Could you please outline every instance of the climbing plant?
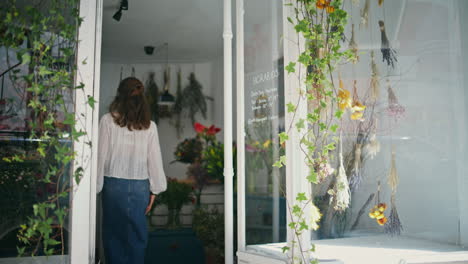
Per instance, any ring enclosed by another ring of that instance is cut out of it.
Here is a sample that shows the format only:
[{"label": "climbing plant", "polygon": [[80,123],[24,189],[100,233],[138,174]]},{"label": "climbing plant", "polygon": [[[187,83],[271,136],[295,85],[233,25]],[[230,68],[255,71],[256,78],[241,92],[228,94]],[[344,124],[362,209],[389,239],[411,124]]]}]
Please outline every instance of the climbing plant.
[{"label": "climbing plant", "polygon": [[[12,99],[20,110],[16,117],[24,127],[24,141],[31,145],[31,149],[18,151],[13,150],[2,155],[1,162],[7,164],[12,163],[21,164],[26,162],[35,161],[35,172],[26,175],[34,180],[32,184],[37,187],[28,215],[22,219],[17,236],[19,240],[18,251],[19,255],[41,255],[66,254],[65,240],[67,221],[70,210],[70,193],[76,188],[72,182],[79,183],[83,176],[84,168],[72,165],[76,157],[76,151],[73,147],[75,142],[85,143],[85,147],[91,147],[90,137],[80,128],[90,116],[74,114],[75,107],[88,108],[87,113],[91,113],[96,102],[93,97],[85,94],[84,84],[75,85],[78,63],[86,64],[86,61],[76,62],[76,49],[78,44],[77,31],[83,20],[79,16],[79,0],[37,0],[27,1],[5,0],[0,5],[0,47],[2,54],[1,73],[7,77],[6,86],[15,91]],[[76,106],[75,99],[83,95],[86,99],[86,106]],[[47,186],[41,190],[39,186]]]},{"label": "climbing plant", "polygon": [[[302,135],[299,146],[305,157],[305,162],[309,169],[308,175],[303,175],[311,185],[316,184],[333,175],[334,170],[331,165],[335,158],[333,154],[339,141],[339,126],[342,118],[346,111],[359,115],[364,106],[359,105],[350,98],[349,92],[344,89],[337,75],[339,65],[356,59],[352,50],[341,47],[348,16],[347,12],[343,9],[343,0],[290,0],[285,8],[291,8],[293,16],[287,18],[294,28],[297,34],[297,39],[284,39],[296,43],[299,54],[296,61],[291,61],[285,68],[288,73],[298,78],[301,87],[290,87],[290,89],[299,89],[299,99],[294,102],[287,102],[287,111],[293,117],[291,123],[287,125],[287,129],[279,135],[281,144],[289,140],[289,135],[294,128]],[[305,231],[318,229],[321,214],[312,197],[306,193],[298,193],[294,201],[287,201],[288,214],[292,220],[289,225],[294,237],[290,245],[283,248],[283,252],[289,252],[290,263],[318,263],[317,259],[309,258],[310,251],[314,251],[314,246],[303,245],[300,238]],[[329,192],[336,210],[345,210],[349,203],[349,189],[338,174]],[[297,112],[300,104],[307,104],[307,113],[304,118]],[[282,167],[286,162],[286,156],[282,156],[273,166]]]}]

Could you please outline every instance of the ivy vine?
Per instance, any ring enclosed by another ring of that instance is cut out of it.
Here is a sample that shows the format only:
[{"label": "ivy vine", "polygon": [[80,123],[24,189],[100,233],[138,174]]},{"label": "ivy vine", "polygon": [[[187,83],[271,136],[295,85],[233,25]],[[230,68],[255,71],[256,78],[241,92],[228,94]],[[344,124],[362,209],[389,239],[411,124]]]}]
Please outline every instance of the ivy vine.
[{"label": "ivy vine", "polygon": [[[11,151],[1,157],[4,164],[34,162],[35,174],[28,174],[34,186],[47,186],[47,190],[40,195],[35,196],[28,215],[23,218],[17,236],[19,240],[18,255],[42,255],[67,254],[66,233],[70,208],[70,194],[75,187],[73,181],[79,184],[84,172],[83,167],[77,167],[72,164],[76,156],[76,151],[73,147],[75,142],[85,142],[87,147],[91,147],[91,142],[86,132],[78,128],[88,117],[84,115],[76,116],[74,111],[76,107],[93,109],[96,102],[93,97],[85,94],[83,84],[75,85],[77,73],[76,50],[78,44],[77,31],[83,20],[79,16],[79,0],[39,0],[27,1],[5,0],[0,5],[0,46],[5,52],[7,72],[3,68],[3,61],[0,70],[9,81],[5,84],[17,92],[12,100],[22,112],[16,117],[24,120],[24,141],[32,148],[20,151]],[[87,98],[87,106],[75,106],[75,100],[79,95]]]},{"label": "ivy vine", "polygon": [[[346,109],[341,107],[346,99],[339,95],[343,92],[336,77],[337,70],[339,65],[355,59],[353,52],[342,47],[341,42],[344,37],[344,32],[348,17],[347,13],[343,8],[343,0],[290,0],[285,7],[293,10],[293,16],[287,18],[294,28],[297,34],[297,40],[284,40],[296,43],[299,51],[299,55],[296,61],[290,62],[285,68],[288,73],[297,77],[302,87],[291,87],[291,89],[300,89],[299,101],[287,103],[287,111],[294,117],[287,130],[279,135],[281,145],[289,139],[289,134],[293,128],[303,135],[300,141],[300,147],[305,156],[305,161],[309,169],[309,174],[304,176],[311,185],[319,183],[324,178],[331,175],[330,166],[334,157],[333,152],[336,148],[339,140],[338,134],[340,122]],[[289,252],[290,263],[318,263],[317,259],[309,258],[310,251],[314,251],[314,246],[302,245],[299,238],[305,231],[318,229],[321,216],[319,209],[314,205],[314,198],[302,193],[298,193],[294,201],[287,201],[288,212],[292,221],[289,226],[295,235],[290,245],[283,248],[283,252]],[[299,118],[297,113],[299,104],[307,104],[307,114],[305,118]],[[282,167],[286,162],[286,156],[282,156],[273,166]],[[313,210],[310,214],[304,210]]]}]

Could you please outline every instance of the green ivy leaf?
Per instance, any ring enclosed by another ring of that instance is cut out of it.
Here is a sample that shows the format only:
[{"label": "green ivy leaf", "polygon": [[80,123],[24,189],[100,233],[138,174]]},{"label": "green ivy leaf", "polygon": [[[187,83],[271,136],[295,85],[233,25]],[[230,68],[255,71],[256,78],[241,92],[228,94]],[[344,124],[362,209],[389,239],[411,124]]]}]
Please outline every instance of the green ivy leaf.
[{"label": "green ivy leaf", "polygon": [[280,144],[282,144],[289,139],[289,135],[285,132],[281,132],[279,135],[280,140]]},{"label": "green ivy leaf", "polygon": [[341,110],[337,110],[335,113],[335,117],[339,119],[341,119],[343,114],[345,113]]},{"label": "green ivy leaf", "polygon": [[25,52],[27,53],[22,54],[21,59],[21,65],[26,65],[30,63],[31,61],[31,55],[30,57],[29,53]]},{"label": "green ivy leaf", "polygon": [[317,182],[317,173],[313,170],[315,169],[310,169],[309,171],[309,175],[307,176],[307,180],[311,183],[312,183],[316,184]]},{"label": "green ivy leaf", "polygon": [[301,118],[296,124],[296,127],[298,131],[300,131],[305,128],[305,120]]},{"label": "green ivy leaf", "polygon": [[295,111],[296,110],[296,106],[294,104],[290,103],[287,104],[287,109],[288,113],[291,113]]},{"label": "green ivy leaf", "polygon": [[282,248],[282,252],[283,254],[290,250],[290,247],[286,246],[283,246]]},{"label": "green ivy leaf", "polygon": [[300,202],[308,200],[307,199],[306,195],[303,191],[302,193],[298,193],[296,197],[296,200]]},{"label": "green ivy leaf", "polygon": [[284,68],[286,69],[288,73],[293,73],[295,72],[295,68],[296,64],[295,62],[291,62]]},{"label": "green ivy leaf", "polygon": [[76,183],[79,184],[84,173],[84,169],[82,167],[78,167],[75,172],[74,174],[74,178]]},{"label": "green ivy leaf", "polygon": [[87,102],[89,106],[90,106],[93,110],[96,102],[97,102],[94,98],[94,97],[88,95],[88,100]]},{"label": "green ivy leaf", "polygon": [[74,126],[76,122],[75,119],[75,115],[71,113],[65,113],[65,121],[64,119],[63,124],[67,125]]},{"label": "green ivy leaf", "polygon": [[302,214],[302,210],[301,209],[298,205],[294,205],[292,209],[292,213],[297,216],[301,215]]},{"label": "green ivy leaf", "polygon": [[339,126],[336,124],[335,124],[331,126],[330,129],[333,133],[336,133],[337,129]]}]

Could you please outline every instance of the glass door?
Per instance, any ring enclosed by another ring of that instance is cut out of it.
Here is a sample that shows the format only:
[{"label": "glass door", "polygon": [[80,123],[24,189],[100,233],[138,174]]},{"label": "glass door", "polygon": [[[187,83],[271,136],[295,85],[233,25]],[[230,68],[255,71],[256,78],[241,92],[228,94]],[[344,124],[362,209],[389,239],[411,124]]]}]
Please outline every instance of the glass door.
[{"label": "glass door", "polygon": [[238,191],[239,203],[238,207],[239,249],[242,250],[247,245],[273,243],[286,241],[286,229],[285,170],[273,166],[284,152],[277,134],[285,130],[284,96],[284,63],[282,37],[283,28],[282,1],[256,0],[239,1],[237,8],[237,38],[237,60],[238,118],[237,122],[238,130]]}]

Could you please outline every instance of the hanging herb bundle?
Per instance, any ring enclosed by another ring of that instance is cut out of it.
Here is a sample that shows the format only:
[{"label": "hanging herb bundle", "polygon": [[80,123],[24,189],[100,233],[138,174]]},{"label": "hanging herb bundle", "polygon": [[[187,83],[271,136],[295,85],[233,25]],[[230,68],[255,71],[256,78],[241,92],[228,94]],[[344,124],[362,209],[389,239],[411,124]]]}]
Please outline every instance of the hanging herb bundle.
[{"label": "hanging herb bundle", "polygon": [[355,25],[353,24],[352,23],[352,28],[351,37],[349,45],[349,48],[354,55],[352,59],[351,59],[354,64],[358,62],[359,60],[358,50],[358,46],[355,40],[355,28],[354,30]]},{"label": "hanging herb bundle", "polygon": [[349,184],[352,191],[356,191],[359,187],[362,181],[362,177],[360,168],[361,166],[362,143],[356,143],[354,147],[354,153],[353,164],[350,177]]},{"label": "hanging herb bundle", "polygon": [[360,26],[365,26],[366,28],[368,27],[369,13],[370,4],[370,0],[366,0],[364,7],[361,11],[361,19]]},{"label": "hanging herb bundle", "polygon": [[388,101],[388,105],[386,110],[388,115],[395,118],[399,118],[403,116],[405,112],[405,108],[399,103],[397,98],[390,84],[389,80],[387,80]]},{"label": "hanging herb bundle", "polygon": [[149,76],[149,77],[146,83],[146,97],[148,104],[149,104],[152,117],[152,120],[156,123],[160,122],[159,121],[158,109],[159,93],[159,88],[156,83],[155,80],[155,73],[150,71]]},{"label": "hanging herb bundle", "polygon": [[338,173],[336,178],[336,182],[333,189],[328,191],[328,194],[330,194],[330,203],[336,211],[345,211],[349,207],[350,201],[351,196],[349,184],[343,163],[342,144],[342,134],[340,131],[340,141],[339,160],[339,164]]},{"label": "hanging herb bundle", "polygon": [[392,145],[392,155],[391,166],[388,178],[388,183],[392,192],[391,197],[391,210],[389,220],[385,226],[385,232],[391,235],[400,235],[403,228],[397,212],[395,200],[397,188],[399,181],[399,179],[396,167],[396,161],[394,148]]},{"label": "hanging herb bundle", "polygon": [[181,85],[181,69],[179,68],[177,72],[177,86],[175,102],[173,110],[175,116],[175,120],[174,125],[176,129],[177,133],[177,137],[180,138],[180,136],[183,131],[183,127],[181,121],[182,116],[181,115],[183,108],[183,97]]},{"label": "hanging herb bundle", "polygon": [[370,133],[369,141],[366,145],[366,152],[368,156],[372,159],[380,152],[380,144],[376,136],[377,124],[377,120],[375,117],[374,122],[371,134]]},{"label": "hanging herb bundle", "polygon": [[175,100],[174,96],[169,92],[170,86],[170,67],[166,66],[166,67],[163,74],[164,85],[163,92],[160,97],[160,101],[158,105],[159,109],[158,110],[158,114],[159,118],[164,118],[171,117],[173,112],[172,108],[173,106],[171,102],[174,102]]},{"label": "hanging herb bundle", "polygon": [[394,69],[394,65],[397,61],[396,52],[391,46],[388,38],[386,33],[384,21],[380,20],[378,23],[380,28],[381,34],[381,47],[382,57],[383,55],[382,61],[386,61],[388,66],[390,66]]},{"label": "hanging herb bundle", "polygon": [[371,73],[370,94],[371,98],[374,102],[378,100],[380,95],[380,82],[379,84],[380,75],[379,71],[375,62],[374,53],[374,51],[371,51]]},{"label": "hanging herb bundle", "polygon": [[181,96],[182,100],[178,102],[177,110],[176,114],[182,114],[186,110],[188,115],[193,123],[195,123],[195,117],[197,113],[201,113],[204,119],[206,119],[207,107],[206,99],[212,99],[204,95],[202,91],[202,86],[196,78],[194,73],[191,73],[189,77],[189,83],[184,89]]}]

